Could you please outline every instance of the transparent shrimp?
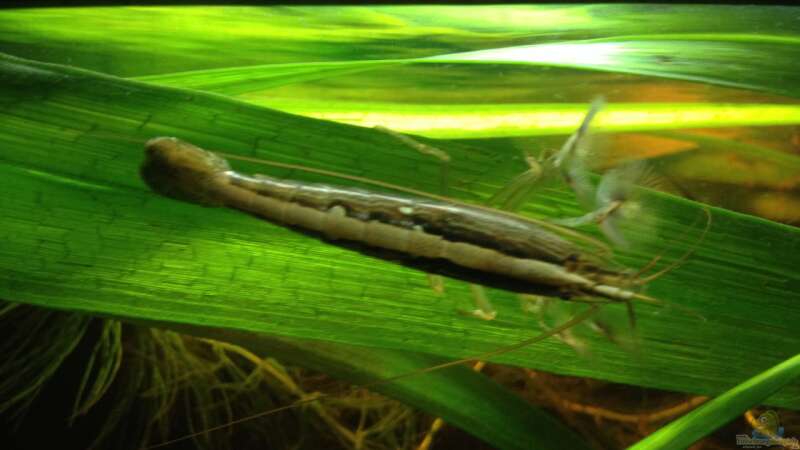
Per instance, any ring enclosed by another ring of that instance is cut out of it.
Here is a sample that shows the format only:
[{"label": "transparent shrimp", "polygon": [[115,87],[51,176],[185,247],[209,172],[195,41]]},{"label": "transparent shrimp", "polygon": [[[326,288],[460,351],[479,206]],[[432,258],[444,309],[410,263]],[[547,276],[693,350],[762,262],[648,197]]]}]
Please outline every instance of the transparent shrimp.
[{"label": "transparent shrimp", "polygon": [[[390,383],[402,378],[443,368],[466,362],[471,362],[476,360],[485,359],[509,352],[553,336],[560,336],[563,340],[568,341],[572,338],[570,331],[574,326],[586,322],[592,318],[603,304],[611,302],[609,300],[589,303],[586,309],[575,314],[567,320],[547,330],[543,333],[527,340],[507,347],[473,357],[451,362],[445,364],[406,374],[401,374],[397,376],[366,385],[365,388],[379,384]],[[674,265],[651,276],[643,277],[639,274],[630,278],[621,273],[604,273],[599,276],[623,279],[626,283],[643,285],[675,267]],[[609,198],[614,198],[618,195],[613,188],[617,183],[607,182],[604,188],[602,180],[595,195],[604,202]],[[580,139],[576,137],[570,147],[564,146],[568,149],[560,151],[562,164],[569,159],[569,155],[577,148],[579,148]],[[576,169],[575,165],[566,165],[571,174],[573,180],[578,180],[583,173],[583,169]],[[274,410],[255,416],[260,417],[316,400],[316,399],[298,402],[278,410]],[[662,304],[660,301],[638,294],[637,299],[656,304]],[[577,192],[586,190],[579,180],[576,184],[577,188],[572,188]],[[178,441],[173,440],[151,448],[161,447]],[[347,177],[351,179],[358,178],[358,182],[366,180],[356,177]],[[626,300],[626,304],[630,311],[631,303]],[[428,194],[420,193],[424,196],[437,198]],[[297,166],[291,166],[304,171],[304,168]],[[613,215],[614,211],[610,211],[607,216]],[[400,187],[399,191],[409,191]],[[279,164],[284,168],[290,165]],[[326,172],[331,175],[338,175],[331,172]],[[515,214],[509,213],[510,216],[517,217]],[[681,262],[686,259],[681,257]],[[179,440],[190,438],[184,437]],[[232,425],[227,423],[226,427]],[[203,432],[213,431],[212,429]],[[381,183],[385,187],[389,186]],[[321,172],[316,170],[317,174]],[[252,417],[246,420],[256,418]]]}]

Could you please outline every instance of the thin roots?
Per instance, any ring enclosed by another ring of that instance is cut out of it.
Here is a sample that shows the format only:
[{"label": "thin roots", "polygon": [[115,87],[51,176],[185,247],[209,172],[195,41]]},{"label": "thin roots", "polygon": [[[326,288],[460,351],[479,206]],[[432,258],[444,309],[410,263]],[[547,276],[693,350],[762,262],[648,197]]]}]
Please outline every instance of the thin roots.
[{"label": "thin roots", "polygon": [[[466,363],[475,363],[504,354],[512,352],[532,344],[539,342],[563,332],[587,320],[597,313],[599,306],[593,304],[580,313],[576,314],[569,320],[558,326],[538,335],[511,345],[470,357],[452,361],[418,370],[401,374],[364,384],[360,388],[367,389],[393,382],[410,377],[432,372]],[[233,420],[227,423],[183,436],[143,448],[140,450],[149,450],[166,447],[176,443],[185,441],[209,433],[225,429],[246,422],[315,402],[326,397],[332,397],[328,394],[321,393],[312,397],[308,397],[275,409]]]},{"label": "thin roots", "polygon": [[[444,420],[440,417],[437,417],[432,423],[428,431],[425,435],[423,439],[420,443],[416,448],[416,450],[429,450],[433,444],[433,440],[436,434],[445,424]],[[482,361],[478,361],[474,363],[472,368],[476,372],[481,372],[487,363]]]}]

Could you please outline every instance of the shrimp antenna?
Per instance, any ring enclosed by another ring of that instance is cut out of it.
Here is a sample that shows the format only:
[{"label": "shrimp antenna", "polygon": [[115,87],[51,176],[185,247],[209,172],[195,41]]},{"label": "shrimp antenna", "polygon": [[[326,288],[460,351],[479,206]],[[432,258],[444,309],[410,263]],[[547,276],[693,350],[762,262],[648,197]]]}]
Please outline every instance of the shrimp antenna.
[{"label": "shrimp antenna", "polygon": [[[432,372],[466,363],[475,362],[515,351],[524,347],[544,340],[569,329],[592,317],[599,309],[599,305],[592,305],[580,313],[576,314],[569,320],[543,333],[511,345],[469,357],[451,361],[422,369],[403,373],[364,384],[360,388],[365,389],[393,382],[413,376]],[[221,430],[245,422],[268,416],[276,413],[314,402],[333,395],[323,393],[309,398],[302,399],[287,405],[231,421],[227,423],[156,444],[139,449],[142,450],[149,450],[166,447],[170,445],[188,440],[207,433]]]},{"label": "shrimp antenna", "polygon": [[[638,278],[641,274],[649,270],[661,259],[662,255],[658,255],[653,258],[634,275],[633,279],[635,279],[637,285],[642,285],[654,280],[679,267],[685,263],[688,259],[704,241],[707,234],[710,229],[712,221],[712,215],[707,207],[703,207],[702,209],[706,216],[706,225],[700,237],[695,245],[684,253],[680,258],[664,268],[653,274],[642,278]],[[705,322],[707,318],[690,308],[675,304],[639,293],[634,293],[633,298],[642,302],[654,305],[669,307],[693,316],[697,317]],[[630,301],[626,301],[626,305],[628,310],[629,320],[632,326],[636,323],[633,309]]]},{"label": "shrimp antenna", "polygon": [[[706,224],[702,233],[696,244],[688,250],[677,260],[653,274],[638,279],[636,284],[645,284],[656,279],[673,270],[683,265],[704,241],[711,226],[712,222],[712,215],[707,207],[703,207],[702,209],[706,216]],[[661,255],[654,257],[645,267],[648,271],[661,257]]]}]

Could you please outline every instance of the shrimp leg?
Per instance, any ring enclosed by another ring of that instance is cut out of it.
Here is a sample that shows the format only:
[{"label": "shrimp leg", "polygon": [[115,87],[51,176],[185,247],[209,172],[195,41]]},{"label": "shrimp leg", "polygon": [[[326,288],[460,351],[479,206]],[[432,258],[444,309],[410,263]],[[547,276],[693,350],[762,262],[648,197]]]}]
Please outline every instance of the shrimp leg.
[{"label": "shrimp leg", "polygon": [[[441,162],[440,167],[440,178],[442,193],[446,195],[448,167],[451,160],[450,155],[444,151],[436,147],[422,143],[411,137],[382,126],[375,126],[374,129],[393,136],[401,142],[422,154],[431,156],[436,158]],[[467,314],[484,320],[494,320],[497,314],[485,292],[484,287],[470,282],[470,288],[476,309],[467,312]],[[428,279],[432,289],[438,294],[444,293],[444,280],[442,276],[433,274],[428,274]]]}]

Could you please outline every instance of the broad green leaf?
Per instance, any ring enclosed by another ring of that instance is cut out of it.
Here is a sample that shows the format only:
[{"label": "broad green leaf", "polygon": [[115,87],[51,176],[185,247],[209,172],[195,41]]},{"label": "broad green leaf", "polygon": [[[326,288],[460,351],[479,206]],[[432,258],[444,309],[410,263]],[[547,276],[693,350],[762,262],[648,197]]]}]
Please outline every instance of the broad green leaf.
[{"label": "broad green leaf", "polygon": [[[392,63],[442,64],[453,63],[558,67],[640,75],[705,83],[797,97],[800,93],[795,88],[800,81],[791,78],[798,63],[800,38],[750,34],[709,34],[688,34],[625,36],[614,38],[526,45],[459,53],[432,55],[428,57],[389,61],[369,60],[329,62],[324,64],[334,66],[347,64],[354,72],[359,65],[364,70],[380,68]],[[203,83],[199,73],[160,75],[148,77],[150,81],[159,82],[163,78],[165,83],[178,86],[184,85],[182,78],[187,76],[186,87],[237,94],[246,94],[273,87],[268,81],[270,72],[281,73],[284,69],[281,64],[273,68],[266,66],[231,68],[225,71],[239,80],[246,80],[235,92],[212,83]],[[561,78],[545,72],[545,77],[533,75],[534,81],[529,78],[528,82],[540,87],[544,84],[568,90],[568,85]],[[363,105],[350,102],[334,105],[328,100],[328,108],[359,113]],[[472,111],[475,105],[448,105],[453,109],[461,107],[461,111]],[[308,107],[320,103],[305,98],[310,103]],[[451,128],[457,128],[457,121],[451,120]],[[331,72],[328,76],[340,75],[344,72]],[[316,76],[321,79],[324,74],[320,71]],[[727,70],[733,66],[741,70]],[[776,73],[782,73],[780,77],[771,76]],[[306,81],[311,79],[307,77],[297,81]],[[757,59],[751,55],[764,55]],[[377,104],[370,109],[381,108]],[[503,105],[508,108],[518,105]],[[317,63],[324,70],[324,65]]]},{"label": "broad green leaf", "polygon": [[[309,164],[432,191],[441,187],[440,166],[378,133],[293,117],[195,93],[151,87],[25,62],[0,76],[15,82],[0,86],[0,186],[17,194],[0,202],[8,214],[0,222],[6,249],[0,251],[0,294],[12,299],[176,327],[180,324],[304,337],[397,349],[401,355],[417,349],[454,359],[535,335],[535,319],[520,315],[513,295],[490,293],[501,314],[498,323],[476,323],[453,312],[469,306],[469,293],[460,283],[448,282],[445,296],[434,299],[423,275],[336,249],[230,212],[200,209],[152,197],[134,177],[144,140],[158,134],[173,134],[224,151]],[[580,105],[599,92],[677,92],[693,104],[664,105],[667,122],[634,114],[655,110],[612,97],[612,105],[626,113],[602,126],[619,131],[671,130],[675,121],[698,127],[795,124],[795,107],[779,97],[682,80],[796,96],[797,42],[792,8],[630,5],[565,6],[336,8],[333,15],[311,8],[132,8],[0,11],[0,51],[78,65],[129,77],[233,95],[247,101],[309,115],[364,124],[377,117],[394,128],[437,137],[520,136],[566,134],[585,108]],[[716,209],[710,234],[688,264],[650,284],[647,293],[695,309],[710,320],[704,323],[673,310],[638,308],[642,341],[634,356],[584,331],[592,354],[582,360],[554,340],[499,359],[517,364],[650,386],[713,394],[791,355],[798,339],[789,324],[797,319],[791,299],[796,297],[797,231]],[[711,182],[768,185],[790,192],[797,158],[745,142],[733,149],[752,163],[754,180],[734,171],[714,169],[713,158],[732,158],[726,149],[739,138],[698,140],[698,134],[660,131],[659,136],[678,138],[720,151],[675,153],[671,170]],[[435,143],[455,157],[447,182],[450,195],[479,202],[525,168],[500,140],[463,145],[444,141]],[[666,248],[669,260],[693,245],[698,205],[655,194],[645,197],[648,214],[655,215],[656,230],[642,225],[630,232],[646,245],[620,259],[635,268]],[[544,217],[578,213],[568,194],[549,191],[525,212]],[[796,407],[796,383],[768,401]],[[236,168],[301,178],[305,176],[242,163]],[[625,320],[619,307],[604,311],[612,319]],[[746,104],[748,109],[730,109],[725,103]],[[436,123],[427,112],[439,107]]]},{"label": "broad green leaf", "polygon": [[[795,96],[800,93],[797,89],[800,79],[795,79],[792,71],[786,68],[796,66],[800,39],[790,36],[754,34],[724,34],[716,33],[694,34],[675,34],[628,36],[583,41],[540,44],[491,49],[457,54],[433,56],[427,59],[434,62],[463,62],[524,64],[568,67],[680,79]],[[787,74],[778,78],[767,76],[777,72]]]},{"label": "broad green leaf", "polygon": [[[439,165],[381,132],[292,116],[202,93],[157,87],[61,67],[4,57],[2,65],[2,106],[3,190],[17,194],[4,198],[1,296],[17,301],[136,320],[204,326],[431,353],[454,359],[517,342],[536,333],[537,323],[521,313],[513,295],[491,291],[500,319],[486,324],[454,313],[469,303],[467,289],[461,283],[447,282],[446,294],[437,299],[431,293],[424,274],[334,247],[231,211],[201,208],[153,196],[137,177],[142,142],[155,135],[176,135],[210,149],[312,165],[435,192],[439,184]],[[639,349],[634,355],[599,336],[583,333],[595,357],[580,358],[555,339],[496,358],[500,361],[553,371],[709,395],[787,357],[798,337],[794,327],[798,230],[714,208],[711,231],[686,265],[651,283],[647,293],[701,313],[708,321],[670,309],[639,306]],[[670,259],[693,247],[703,215],[698,204],[660,194],[647,194],[645,201],[658,227],[631,230],[633,240],[650,243],[643,252],[621,255],[620,260],[632,267],[642,266],[658,251]],[[440,147],[452,154],[453,195],[468,199],[484,199],[521,169],[503,155],[442,141]],[[568,193],[548,192],[525,212],[548,216],[578,212]],[[790,386],[768,400],[775,405],[795,406],[797,386]],[[624,322],[624,308],[609,306],[605,313]],[[237,165],[245,172],[266,171],[249,163]]]},{"label": "broad green leaf", "polygon": [[[206,235],[193,213],[174,211],[172,202],[163,203],[144,188],[137,176],[145,136],[164,133],[205,134],[201,121],[217,122],[227,131],[213,137],[226,146],[242,137],[237,131],[260,134],[273,127],[272,143],[280,135],[290,139],[285,148],[293,148],[293,138],[316,146],[306,133],[321,125],[323,137],[329,125],[190,91],[167,90],[63,67],[40,64],[3,56],[0,65],[0,101],[3,105],[1,177],[4,191],[26,191],[28,198],[7,196],[9,212],[0,224],[8,245],[3,247],[4,275],[0,281],[0,298],[50,307],[181,329],[187,324],[195,327],[194,333],[211,335],[223,328],[228,338],[245,335],[247,345],[304,366],[320,368],[358,382],[416,371],[443,360],[408,350],[396,351],[357,348],[324,342],[299,344],[234,332],[248,330],[263,334],[285,320],[301,328],[295,336],[328,340],[325,333],[299,331],[333,311],[329,325],[342,329],[342,321],[350,322],[353,331],[359,330],[357,317],[373,307],[365,300],[372,297],[396,306],[403,305],[380,291],[367,295],[352,273],[344,277],[341,291],[326,286],[340,283],[328,258],[339,259],[345,267],[371,269],[372,262],[339,249],[332,255],[316,242],[255,221],[256,229],[232,231],[240,217],[223,214],[215,232]],[[557,428],[565,449],[584,446],[574,434],[541,411],[466,368],[460,367],[437,373],[374,386],[376,390],[386,392],[439,415],[502,448],[553,448],[548,436]],[[392,138],[369,130],[374,139],[392,142],[399,157],[410,153]],[[387,265],[379,276],[404,280],[409,273]],[[22,265],[15,262],[23,253],[41,244],[55,251],[28,255]],[[342,316],[336,298],[347,298],[360,306]],[[176,102],[200,106],[202,114],[168,106]],[[430,302],[430,292],[424,284],[414,288],[418,297]],[[247,280],[233,298],[229,288],[241,280]],[[280,303],[289,312],[272,315],[268,311]],[[251,264],[232,261],[230,257],[254,258]],[[261,244],[249,242],[248,234],[265,239]],[[296,278],[288,274],[294,269],[306,274]],[[363,140],[363,130],[347,127]],[[264,244],[267,252],[259,254],[255,246]],[[366,149],[367,141],[351,141]],[[288,135],[276,130],[287,125]]]},{"label": "broad green leaf", "polygon": [[[628,39],[694,41],[694,48],[688,49],[691,55],[701,52],[708,41],[778,45],[791,41],[796,25],[790,20],[794,10],[790,7],[691,5],[629,5],[595,4],[588,5],[387,6],[349,7],[238,7],[60,8],[5,10],[0,25],[0,39],[6,51],[54,62],[68,63],[125,77],[262,64],[377,59],[419,58],[478,50],[519,47],[524,45],[596,39],[624,41]],[[739,51],[713,55],[707,50],[706,57],[731,59],[740,70],[725,68],[724,73],[745,72],[744,66],[753,62],[753,52],[741,59]],[[210,48],[235,50],[209,55]],[[750,71],[743,76],[757,76],[758,71]],[[681,51],[691,44],[683,43]]]}]

